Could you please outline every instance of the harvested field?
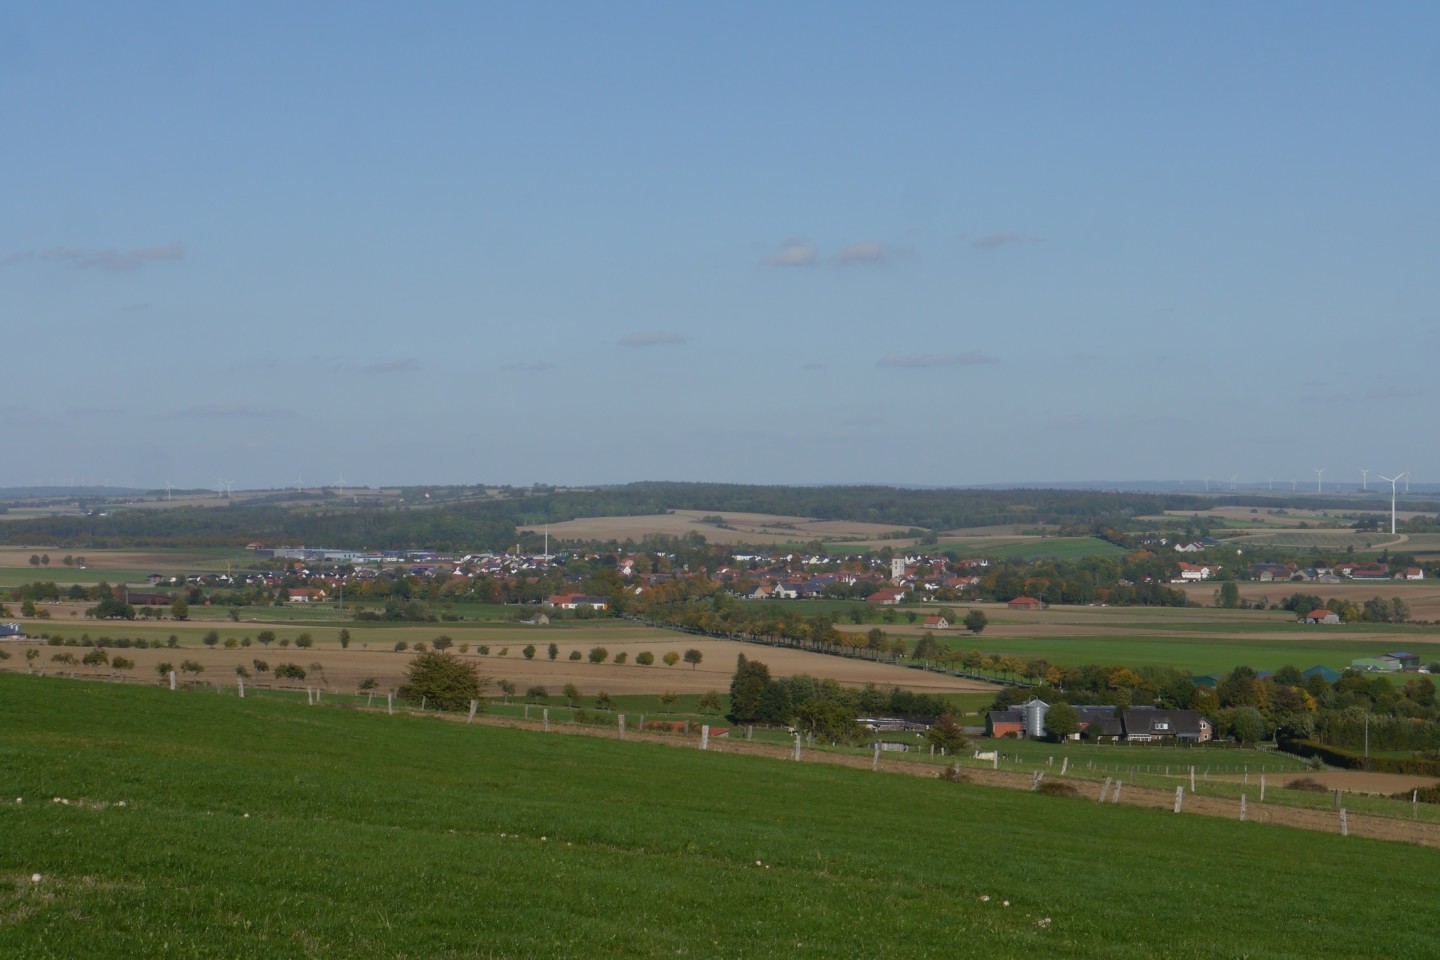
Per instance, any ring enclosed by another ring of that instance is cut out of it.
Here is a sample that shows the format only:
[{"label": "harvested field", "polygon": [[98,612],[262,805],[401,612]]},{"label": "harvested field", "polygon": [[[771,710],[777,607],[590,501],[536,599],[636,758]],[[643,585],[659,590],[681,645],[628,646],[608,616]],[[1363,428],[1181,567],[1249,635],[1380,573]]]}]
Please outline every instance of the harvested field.
[{"label": "harvested field", "polygon": [[[846,521],[828,521],[799,517],[733,512],[676,510],[666,514],[635,516],[582,518],[548,525],[551,539],[600,540],[639,539],[651,533],[679,536],[697,532],[713,543],[754,543],[758,544],[801,543],[813,540],[870,540],[905,531],[909,528],[883,524]],[[721,516],[726,527],[701,521],[701,517]],[[544,533],[544,526],[531,526],[520,529],[533,533]]]},{"label": "harvested field", "polygon": [[[933,694],[987,692],[997,689],[988,683],[911,669],[902,666],[736,642],[672,636],[600,641],[611,657],[626,652],[629,662],[621,665],[568,660],[571,650],[579,650],[584,658],[595,643],[567,643],[563,636],[535,633],[533,640],[539,649],[534,660],[523,658],[520,644],[510,644],[508,656],[480,656],[473,651],[458,655],[476,663],[483,675],[514,682],[521,690],[538,683],[556,694],[570,682],[588,696],[602,690],[614,695],[727,691],[740,654],[767,664],[773,675],[809,674],[857,687],[870,682]],[[135,660],[137,669],[128,673],[138,682],[154,682],[157,664],[193,660],[205,668],[199,679],[232,683],[237,665],[249,669],[257,682],[267,682],[267,677],[254,672],[253,661],[260,658],[272,665],[294,662],[314,675],[305,682],[345,692],[354,690],[363,680],[374,677],[383,690],[399,686],[413,653],[342,648],[332,642],[305,649],[255,646],[231,649],[187,645],[173,649],[111,649],[106,652]],[[26,664],[20,651],[29,645],[41,653],[35,665],[82,676],[108,676],[108,668],[61,665],[50,660],[54,654],[69,652],[79,659],[87,650],[75,647],[52,647],[32,641],[6,641],[3,646],[13,654],[0,668],[23,672]],[[692,648],[702,651],[703,659],[696,669],[683,662],[667,668],[660,659],[668,650],[680,653]],[[656,665],[645,668],[634,663],[637,653],[648,650],[656,656]],[[560,648],[559,660],[547,659],[544,646],[553,638]],[[318,672],[310,667],[316,662],[323,666]]]}]

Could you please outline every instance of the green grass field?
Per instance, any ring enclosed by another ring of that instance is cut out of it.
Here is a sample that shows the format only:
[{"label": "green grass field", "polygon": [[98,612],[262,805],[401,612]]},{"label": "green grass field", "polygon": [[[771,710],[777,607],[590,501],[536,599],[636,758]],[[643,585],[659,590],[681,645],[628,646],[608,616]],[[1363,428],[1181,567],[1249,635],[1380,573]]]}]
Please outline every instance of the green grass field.
[{"label": "green grass field", "polygon": [[1420,918],[1440,893],[1434,850],[960,784],[652,745],[533,733],[282,702],[0,675],[0,955],[20,957],[910,957],[1309,958],[1322,931],[1329,956],[1434,957],[1435,934]]}]

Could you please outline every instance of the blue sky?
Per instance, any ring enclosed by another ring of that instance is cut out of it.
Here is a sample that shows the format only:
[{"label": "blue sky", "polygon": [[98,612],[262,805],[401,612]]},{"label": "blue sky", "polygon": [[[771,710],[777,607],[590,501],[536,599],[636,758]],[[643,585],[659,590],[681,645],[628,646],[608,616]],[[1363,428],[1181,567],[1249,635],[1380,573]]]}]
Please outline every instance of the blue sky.
[{"label": "blue sky", "polygon": [[1358,480],[1361,467],[1439,477],[1432,380],[1440,338],[1440,6],[1408,3],[768,4],[18,3],[0,7],[0,100],[6,188],[0,194],[0,313],[8,346],[0,486],[53,482],[258,487],[305,483],[603,483],[645,479],[936,484],[1220,477]]}]

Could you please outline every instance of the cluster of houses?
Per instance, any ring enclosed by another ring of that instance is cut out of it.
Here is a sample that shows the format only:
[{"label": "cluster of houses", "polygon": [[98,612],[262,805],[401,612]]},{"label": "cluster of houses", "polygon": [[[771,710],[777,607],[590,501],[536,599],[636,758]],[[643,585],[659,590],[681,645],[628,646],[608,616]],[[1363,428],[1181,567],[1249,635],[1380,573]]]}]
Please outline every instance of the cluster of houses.
[{"label": "cluster of houses", "polygon": [[1392,571],[1387,564],[1377,564],[1364,567],[1348,564],[1331,567],[1322,563],[1307,567],[1302,567],[1294,563],[1256,563],[1249,566],[1251,578],[1261,582],[1295,582],[1340,583],[1346,580],[1375,581],[1405,580],[1414,581],[1425,579],[1423,568],[1409,566]]},{"label": "cluster of houses", "polygon": [[[1071,735],[1072,739],[1095,734],[1128,742],[1143,743],[1168,740],[1183,743],[1205,743],[1213,738],[1213,727],[1204,716],[1194,710],[1171,710],[1152,707],[1135,707],[1119,710],[1113,705],[1074,705],[1079,722],[1079,732]],[[1051,706],[1036,696],[1020,705],[1006,710],[987,712],[984,735],[993,738],[1011,737],[1035,739],[1046,739],[1045,721]]]}]

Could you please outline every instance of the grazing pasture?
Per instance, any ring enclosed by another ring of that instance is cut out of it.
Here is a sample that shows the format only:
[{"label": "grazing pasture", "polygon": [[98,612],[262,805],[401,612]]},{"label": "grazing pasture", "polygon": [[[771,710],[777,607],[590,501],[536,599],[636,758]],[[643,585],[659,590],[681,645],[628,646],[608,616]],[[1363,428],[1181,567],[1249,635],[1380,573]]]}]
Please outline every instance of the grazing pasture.
[{"label": "grazing pasture", "polygon": [[1320,929],[1332,955],[1430,958],[1435,936],[1421,918],[1440,893],[1432,849],[931,779],[653,744],[555,735],[287,703],[2,675],[0,681],[4,798],[0,803],[0,954],[9,956],[686,957],[891,957],[1102,956],[1116,958],[1309,957]]}]

